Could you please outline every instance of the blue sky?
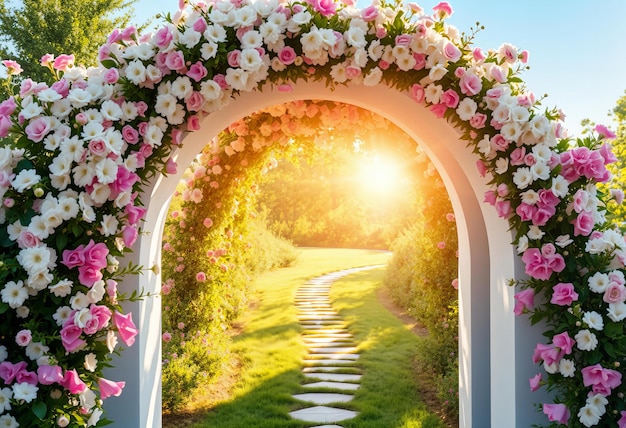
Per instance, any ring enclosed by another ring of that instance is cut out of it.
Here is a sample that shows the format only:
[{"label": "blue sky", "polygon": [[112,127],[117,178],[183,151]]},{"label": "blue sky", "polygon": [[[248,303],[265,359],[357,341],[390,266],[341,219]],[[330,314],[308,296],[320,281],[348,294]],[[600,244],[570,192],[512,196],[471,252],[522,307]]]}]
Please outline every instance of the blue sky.
[{"label": "blue sky", "polygon": [[[530,52],[529,69],[523,76],[528,88],[539,97],[548,94],[543,106],[560,108],[567,114],[566,125],[574,136],[580,133],[580,121],[586,117],[598,123],[613,125],[607,115],[626,89],[626,51],[624,44],[626,25],[626,0],[450,0],[454,13],[448,22],[466,33],[478,22],[486,28],[477,35],[475,45],[485,49],[496,48],[505,41]],[[174,12],[178,7],[178,0],[139,0],[135,6],[137,22],[143,22],[160,12]],[[440,0],[418,1],[428,13]],[[372,3],[360,0],[359,5],[363,7]]]}]

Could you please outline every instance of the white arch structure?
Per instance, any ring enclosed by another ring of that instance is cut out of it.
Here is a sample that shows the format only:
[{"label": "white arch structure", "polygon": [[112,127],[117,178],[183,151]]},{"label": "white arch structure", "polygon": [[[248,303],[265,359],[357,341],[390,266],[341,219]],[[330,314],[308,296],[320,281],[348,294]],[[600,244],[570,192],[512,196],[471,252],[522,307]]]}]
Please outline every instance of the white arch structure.
[{"label": "white arch structure", "polygon": [[[532,402],[542,398],[536,392],[531,400],[528,379],[536,373],[529,354],[541,336],[539,330],[531,328],[527,319],[513,316],[514,290],[506,284],[509,279],[522,277],[523,273],[506,220],[499,218],[492,206],[482,203],[484,193],[488,188],[476,169],[477,158],[460,138],[459,133],[443,119],[438,119],[424,107],[415,103],[408,95],[382,85],[373,87],[357,86],[341,86],[332,91],[320,82],[297,82],[291,92],[280,92],[268,84],[261,90],[243,94],[234,102],[204,119],[200,130],[186,136],[183,147],[176,153],[179,170],[178,174],[155,179],[144,191],[144,201],[148,209],[144,229],[149,233],[141,235],[129,259],[145,267],[160,263],[163,227],[170,199],[183,171],[211,138],[233,122],[265,107],[296,100],[319,99],[350,103],[377,113],[395,123],[414,139],[428,155],[437,168],[446,186],[456,215],[459,249],[459,308],[460,426],[465,428],[508,427],[528,427],[542,416],[533,407]],[[157,298],[150,298],[126,308],[133,311],[140,332],[137,342],[114,361],[116,378],[127,380],[124,394],[118,398],[109,398],[105,403],[107,414],[116,421],[116,427],[150,428],[161,427],[161,301]],[[142,288],[148,291],[160,291],[160,275],[150,272],[123,284],[124,292]]]}]

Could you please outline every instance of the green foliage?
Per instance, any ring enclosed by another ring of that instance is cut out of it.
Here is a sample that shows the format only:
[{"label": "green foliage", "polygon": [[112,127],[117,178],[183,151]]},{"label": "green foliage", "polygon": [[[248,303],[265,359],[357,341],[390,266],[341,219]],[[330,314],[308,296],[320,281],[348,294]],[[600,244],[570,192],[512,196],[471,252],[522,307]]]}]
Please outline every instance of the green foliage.
[{"label": "green foliage", "polygon": [[186,333],[185,326],[181,324],[179,329],[164,333],[171,337],[163,346],[163,356],[164,354],[162,382],[163,408],[169,411],[177,411],[189,402],[189,398],[198,387],[213,382],[221,372],[228,355],[228,342],[227,337],[221,329],[214,328],[209,331],[197,331],[193,333]]},{"label": "green foliage", "polygon": [[75,54],[76,63],[88,66],[95,65],[96,55],[99,47],[106,42],[107,36],[116,28],[123,28],[130,22],[133,10],[131,6],[138,0],[76,0],[69,2],[58,0],[24,0],[17,2],[0,0],[0,58],[17,60],[24,70],[24,74],[35,81],[51,83],[52,77],[49,71],[40,65],[40,58],[46,54]]},{"label": "green foliage", "polygon": [[[607,166],[613,175],[613,179],[610,187],[616,189],[626,189],[626,90],[623,95],[617,100],[617,105],[613,110],[613,114],[617,124],[616,139],[611,142],[613,151],[618,161]],[[611,219],[617,226],[621,228],[622,232],[626,232],[626,206],[623,204],[616,204],[614,200],[610,200],[608,208],[611,213]],[[601,185],[600,189],[607,189],[608,186]]]},{"label": "green foliage", "polygon": [[396,302],[408,309],[409,313],[421,321],[429,331],[429,337],[425,339],[425,345],[419,349],[416,357],[438,380],[438,395],[446,409],[454,416],[458,411],[458,308],[457,291],[451,284],[457,277],[458,268],[457,253],[458,244],[456,228],[450,202],[438,178],[433,176],[433,186],[422,186],[419,205],[421,209],[415,213],[414,224],[396,239],[392,245],[393,257],[390,262],[385,280],[385,284]]},{"label": "green foliage", "polygon": [[[288,239],[298,246],[318,246],[327,247],[388,249],[391,242],[408,223],[415,209],[414,202],[416,166],[415,142],[411,141],[406,146],[399,145],[397,152],[392,152],[386,147],[373,145],[368,141],[368,149],[355,151],[354,145],[336,145],[327,148],[317,147],[315,152],[297,153],[291,162],[280,162],[278,166],[263,176],[263,180],[258,186],[263,197],[259,199],[260,209],[267,211],[269,229],[277,235]],[[375,168],[375,159],[384,158],[386,163],[395,165],[398,178],[391,188],[373,183],[374,179],[365,177],[370,169]]]}]

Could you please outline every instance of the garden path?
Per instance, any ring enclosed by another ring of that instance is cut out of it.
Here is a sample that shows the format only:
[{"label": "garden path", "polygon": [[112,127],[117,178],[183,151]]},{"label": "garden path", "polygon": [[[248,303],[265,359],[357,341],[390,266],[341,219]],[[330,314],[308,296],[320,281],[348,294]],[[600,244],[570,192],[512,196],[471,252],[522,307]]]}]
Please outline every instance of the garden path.
[{"label": "garden path", "polygon": [[343,270],[323,275],[309,280],[296,291],[295,304],[299,311],[298,318],[303,330],[303,338],[308,350],[308,357],[304,361],[303,372],[308,381],[302,386],[311,392],[292,395],[298,400],[304,402],[309,406],[289,413],[291,417],[298,420],[314,423],[324,423],[311,428],[343,428],[335,424],[358,416],[357,412],[343,408],[341,404],[353,400],[353,392],[359,388],[362,371],[358,366],[359,353],[357,344],[339,314],[332,308],[329,295],[332,284],[341,277],[363,270],[378,268],[380,265]]}]

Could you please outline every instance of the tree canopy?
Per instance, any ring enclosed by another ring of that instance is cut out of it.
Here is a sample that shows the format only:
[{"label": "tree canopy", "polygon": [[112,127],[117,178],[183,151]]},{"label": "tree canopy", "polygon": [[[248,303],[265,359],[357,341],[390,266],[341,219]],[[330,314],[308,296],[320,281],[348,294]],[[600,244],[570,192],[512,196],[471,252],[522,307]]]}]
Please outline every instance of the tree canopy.
[{"label": "tree canopy", "polygon": [[32,0],[12,1],[0,0],[0,58],[16,60],[23,67],[25,76],[37,81],[49,82],[51,78],[49,71],[40,65],[40,59],[46,54],[74,54],[76,63],[88,66],[95,65],[98,48],[105,42],[108,35],[116,28],[126,27],[131,21],[133,10],[132,5],[138,0],[76,0],[72,1],[52,0]]}]

